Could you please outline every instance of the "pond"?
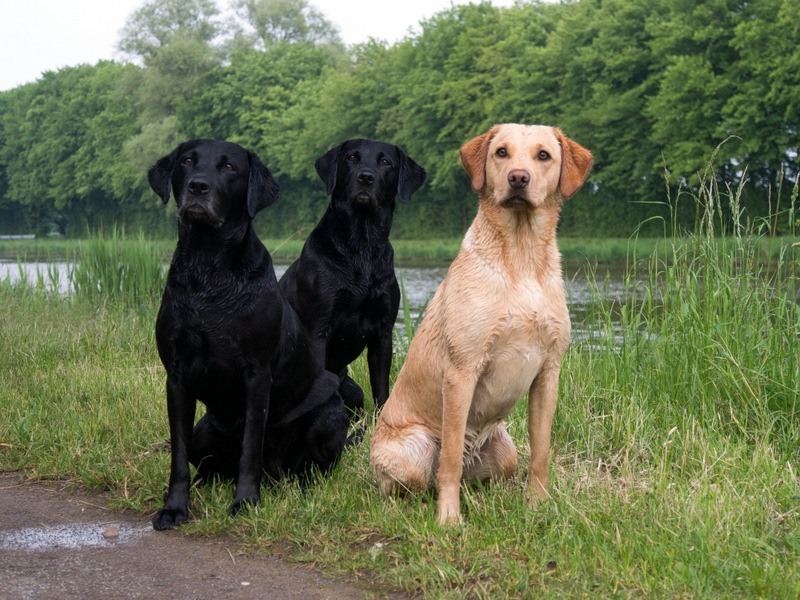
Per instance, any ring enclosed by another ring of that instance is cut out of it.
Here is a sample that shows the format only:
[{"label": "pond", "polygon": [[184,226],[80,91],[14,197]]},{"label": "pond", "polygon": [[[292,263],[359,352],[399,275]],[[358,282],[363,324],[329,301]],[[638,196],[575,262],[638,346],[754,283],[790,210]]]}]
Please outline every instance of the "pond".
[{"label": "pond", "polygon": [[[573,341],[590,339],[597,324],[591,322],[591,313],[589,309],[592,304],[594,293],[581,266],[566,265],[564,276],[571,316]],[[412,322],[416,322],[428,302],[447,273],[447,267],[398,267],[396,270],[401,286],[407,297]],[[33,262],[19,263],[0,260],[0,280],[18,281],[23,278],[33,284],[40,282],[46,287],[64,293],[69,292],[69,264],[65,262]],[[604,300],[621,300],[625,295],[622,270],[611,269],[606,283],[603,287]],[[397,324],[399,331],[403,333],[405,320],[401,306]],[[275,269],[278,279],[284,273],[288,265],[276,265]]]},{"label": "pond", "polygon": [[[564,275],[572,326],[572,341],[585,341],[593,338],[597,324],[591,321],[592,315],[590,308],[594,301],[595,293],[582,267],[566,265]],[[396,269],[401,288],[406,292],[412,322],[416,322],[420,314],[447,273],[447,267],[433,268],[429,267],[411,268],[400,267]],[[604,301],[620,301],[626,296],[622,269],[610,269],[602,290]],[[401,306],[397,327],[402,331],[404,327],[404,319]]]}]

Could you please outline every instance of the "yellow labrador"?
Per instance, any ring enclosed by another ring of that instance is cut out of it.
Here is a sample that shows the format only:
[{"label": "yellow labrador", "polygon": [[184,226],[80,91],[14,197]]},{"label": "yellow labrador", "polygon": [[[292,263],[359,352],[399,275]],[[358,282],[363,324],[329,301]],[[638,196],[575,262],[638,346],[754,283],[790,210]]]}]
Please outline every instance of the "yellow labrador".
[{"label": "yellow labrador", "polygon": [[570,323],[555,232],[563,199],[573,196],[583,184],[594,161],[590,152],[553,127],[503,123],[463,145],[459,154],[479,199],[478,212],[455,259],[427,309],[390,396],[380,414],[371,443],[370,464],[384,494],[438,488],[438,516],[441,524],[460,521],[460,481],[511,477],[517,464],[516,450],[503,421],[525,393],[529,393],[529,430],[531,451],[529,486],[532,501],[546,497],[551,426],[556,404],[560,364],[570,339]]}]

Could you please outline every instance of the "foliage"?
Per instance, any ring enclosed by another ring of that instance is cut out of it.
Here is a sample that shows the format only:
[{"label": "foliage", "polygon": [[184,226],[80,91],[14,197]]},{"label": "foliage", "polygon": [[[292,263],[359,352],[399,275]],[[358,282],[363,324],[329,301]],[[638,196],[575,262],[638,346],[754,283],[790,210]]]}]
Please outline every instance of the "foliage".
[{"label": "foliage", "polygon": [[140,58],[147,64],[158,55],[159,51],[175,42],[193,40],[210,45],[219,34],[221,26],[217,19],[219,10],[213,0],[152,0],[145,3],[131,14],[126,23],[118,46],[120,51],[134,58]]},{"label": "foliage", "polygon": [[261,49],[269,49],[274,43],[289,42],[305,42],[336,45],[341,45],[338,34],[335,29],[313,5],[305,0],[233,0],[233,5],[240,20],[250,29],[249,39],[239,41]]},{"label": "foliage", "polygon": [[147,217],[129,205],[130,197],[115,190],[122,147],[136,131],[131,107],[125,103],[116,84],[136,68],[103,61],[94,67],[84,66],[64,69],[56,73],[48,73],[34,85],[20,87],[6,94],[3,116],[5,136],[0,147],[0,159],[6,167],[8,187],[4,199],[26,209],[25,226],[42,235],[54,230],[73,234],[84,232],[89,222],[95,227],[108,226],[117,221],[140,223]]},{"label": "foliage", "polygon": [[716,149],[716,171],[727,180],[745,173],[753,184],[741,198],[750,220],[788,207],[778,188],[798,178],[800,56],[796,0],[585,0],[557,3],[531,1],[500,9],[487,2],[449,7],[420,24],[420,31],[392,45],[376,40],[345,49],[331,24],[307,0],[230,0],[236,22],[225,22],[211,0],[146,2],[128,21],[118,47],[140,65],[108,63],[65,68],[19,88],[0,93],[0,219],[2,232],[74,233],[114,223],[163,235],[172,224],[149,190],[144,176],[148,165],[186,138],[209,136],[231,139],[256,151],[274,171],[282,187],[282,199],[263,221],[270,236],[300,235],[312,227],[328,202],[312,165],[318,156],[349,137],[379,138],[398,144],[428,171],[428,180],[409,205],[399,206],[394,226],[395,238],[460,237],[474,215],[475,199],[458,160],[459,145],[499,121],[552,123],[594,152],[595,165],[585,189],[564,205],[561,236],[657,235],[673,219],[684,230],[691,229],[696,213],[688,203],[675,213],[662,198],[665,184],[673,196],[683,188],[696,193],[709,155]]}]

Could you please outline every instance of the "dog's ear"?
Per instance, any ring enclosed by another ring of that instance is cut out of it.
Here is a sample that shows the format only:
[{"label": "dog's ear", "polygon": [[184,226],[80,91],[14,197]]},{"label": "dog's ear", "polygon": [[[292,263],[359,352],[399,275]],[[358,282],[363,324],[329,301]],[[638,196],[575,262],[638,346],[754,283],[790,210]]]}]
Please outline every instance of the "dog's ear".
[{"label": "dog's ear", "polygon": [[165,205],[169,201],[171,186],[171,182],[173,171],[182,147],[182,143],[174,149],[171,153],[159,159],[148,171],[148,182],[151,187],[162,199]]},{"label": "dog's ear", "polygon": [[467,142],[461,147],[459,152],[462,164],[470,177],[473,190],[477,192],[483,189],[485,182],[485,170],[488,146],[491,140],[496,134],[500,127],[497,124],[487,132]]},{"label": "dog's ear", "polygon": [[337,177],[338,166],[340,155],[344,144],[340,144],[315,160],[315,168],[317,173],[326,185],[326,194],[331,195],[335,189]]},{"label": "dog's ear", "polygon": [[256,154],[248,151],[249,171],[247,202],[247,208],[249,216],[253,218],[258,211],[270,205],[276,200],[279,190],[279,186],[269,170],[262,162]]},{"label": "dog's ear", "polygon": [[590,151],[564,135],[558,128],[553,128],[562,150],[562,160],[559,187],[561,194],[565,199],[569,199],[581,188],[591,169],[593,162],[593,157]]},{"label": "dog's ear", "polygon": [[419,189],[426,179],[426,173],[423,167],[418,164],[397,147],[397,151],[400,161],[400,171],[399,175],[397,196],[401,203],[407,203],[410,199],[411,195]]}]

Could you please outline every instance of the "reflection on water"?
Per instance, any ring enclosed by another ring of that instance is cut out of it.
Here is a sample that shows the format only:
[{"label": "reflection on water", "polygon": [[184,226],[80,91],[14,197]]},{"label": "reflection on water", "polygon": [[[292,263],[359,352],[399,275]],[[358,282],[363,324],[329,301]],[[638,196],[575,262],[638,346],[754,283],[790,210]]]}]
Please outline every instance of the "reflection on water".
[{"label": "reflection on water", "polygon": [[[572,341],[583,341],[591,339],[599,324],[590,322],[594,314],[589,309],[598,294],[605,301],[622,303],[626,297],[622,271],[610,271],[599,290],[593,288],[582,269],[568,266],[565,269],[565,282],[572,323]],[[41,285],[48,289],[54,289],[61,293],[67,293],[70,287],[69,274],[70,265],[66,262],[58,263],[21,263],[0,261],[0,281],[7,280],[13,282],[25,280],[34,285]],[[398,267],[396,273],[409,305],[411,321],[415,323],[447,272],[447,267]],[[402,305],[397,320],[398,332],[404,336],[405,322]],[[276,276],[280,278],[288,267],[287,265],[275,265]],[[598,279],[604,280],[602,276],[598,274]]]}]

